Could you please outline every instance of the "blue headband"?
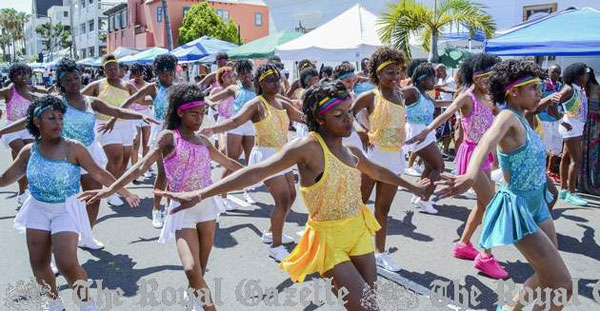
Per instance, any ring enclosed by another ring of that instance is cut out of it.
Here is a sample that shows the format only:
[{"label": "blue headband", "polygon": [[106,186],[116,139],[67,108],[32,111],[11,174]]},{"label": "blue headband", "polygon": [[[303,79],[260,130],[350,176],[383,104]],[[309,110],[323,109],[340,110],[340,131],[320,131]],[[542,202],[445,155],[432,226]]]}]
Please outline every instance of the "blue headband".
[{"label": "blue headband", "polygon": [[420,76],[417,78],[417,81],[427,78],[429,75],[430,74],[424,74]]},{"label": "blue headband", "polygon": [[348,78],[356,76],[354,72],[349,72],[347,73],[346,73],[338,77],[338,79],[342,80]]},{"label": "blue headband", "polygon": [[33,114],[34,118],[39,118],[43,112],[44,112],[54,107],[50,105],[45,105],[47,106],[39,106],[35,108]]}]

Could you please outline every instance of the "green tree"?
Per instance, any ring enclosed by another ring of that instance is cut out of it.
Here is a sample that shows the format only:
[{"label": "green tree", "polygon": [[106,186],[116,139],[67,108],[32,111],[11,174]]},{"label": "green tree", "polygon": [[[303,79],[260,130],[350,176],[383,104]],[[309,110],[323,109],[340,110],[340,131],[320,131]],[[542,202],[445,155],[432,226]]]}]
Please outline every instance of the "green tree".
[{"label": "green tree", "polygon": [[29,16],[23,12],[19,12],[11,8],[0,9],[0,33],[2,37],[0,40],[0,44],[2,47],[3,52],[6,58],[7,50],[10,58],[10,48],[12,48],[12,57],[13,61],[16,61],[17,53],[21,53],[24,48],[24,26],[27,21]]},{"label": "green tree", "polygon": [[438,41],[444,27],[452,25],[463,24],[469,26],[472,36],[476,30],[483,30],[488,38],[495,33],[495,24],[491,16],[486,13],[483,6],[470,0],[435,0],[435,4],[433,9],[413,0],[401,0],[395,3],[390,3],[378,21],[380,38],[383,42],[390,43],[402,50],[410,57],[409,39],[412,32],[420,35],[423,43],[423,47],[429,54],[428,61],[433,62],[439,62]]},{"label": "green tree", "polygon": [[54,49],[62,49],[67,48],[71,46],[71,35],[70,31],[65,28],[62,24],[63,23],[51,24],[47,22],[36,27],[36,32],[40,34],[42,38],[42,42],[44,46],[44,50],[48,50],[50,54],[56,50]]},{"label": "green tree", "polygon": [[217,15],[216,10],[210,6],[207,2],[202,2],[191,7],[187,12],[179,29],[179,44],[184,44],[205,35],[218,39],[234,43],[238,43],[238,34],[237,27],[231,18],[227,23],[223,21],[221,17]]}]

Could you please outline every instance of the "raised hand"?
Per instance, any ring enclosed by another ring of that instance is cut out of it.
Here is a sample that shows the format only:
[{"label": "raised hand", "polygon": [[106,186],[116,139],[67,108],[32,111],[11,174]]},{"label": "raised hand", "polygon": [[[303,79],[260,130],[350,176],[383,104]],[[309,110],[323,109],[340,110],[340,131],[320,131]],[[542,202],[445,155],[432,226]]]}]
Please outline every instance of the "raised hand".
[{"label": "raised hand", "polygon": [[154,123],[152,124],[160,125],[161,123],[153,118],[144,115],[141,120],[147,124],[149,124]]},{"label": "raised hand", "polygon": [[78,197],[78,199],[79,199],[87,204],[91,204],[97,201],[109,197],[108,192],[106,188],[104,189],[97,189],[85,191],[81,193]]},{"label": "raised hand", "polygon": [[103,124],[98,127],[99,131],[101,134],[105,134],[111,132],[113,129],[117,119],[115,117],[108,122]]},{"label": "raised hand", "polygon": [[174,214],[182,210],[190,208],[194,206],[200,202],[201,198],[197,191],[185,192],[174,192],[166,191],[155,189],[154,192],[155,195],[168,198],[176,201],[180,203],[181,205],[177,207],[170,211],[170,214]]},{"label": "raised hand", "polygon": [[416,143],[420,143],[424,141],[427,137],[428,133],[427,134],[427,130],[423,130],[422,132],[414,136],[410,139],[405,142],[405,145],[410,145]]}]

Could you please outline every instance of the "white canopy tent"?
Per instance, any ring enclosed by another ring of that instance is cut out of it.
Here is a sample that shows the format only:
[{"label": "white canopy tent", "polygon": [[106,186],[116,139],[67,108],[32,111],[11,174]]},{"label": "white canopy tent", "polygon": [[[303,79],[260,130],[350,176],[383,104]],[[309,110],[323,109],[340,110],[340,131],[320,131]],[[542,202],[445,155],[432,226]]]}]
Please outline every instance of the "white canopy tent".
[{"label": "white canopy tent", "polygon": [[[359,61],[363,58],[368,57],[379,47],[384,45],[379,38],[377,31],[377,16],[359,4],[357,4],[339,15],[330,21],[322,25],[300,37],[276,47],[275,54],[285,61],[294,61],[302,59],[307,59],[319,61]],[[426,58],[428,54],[419,47],[411,45],[412,58]]]}]

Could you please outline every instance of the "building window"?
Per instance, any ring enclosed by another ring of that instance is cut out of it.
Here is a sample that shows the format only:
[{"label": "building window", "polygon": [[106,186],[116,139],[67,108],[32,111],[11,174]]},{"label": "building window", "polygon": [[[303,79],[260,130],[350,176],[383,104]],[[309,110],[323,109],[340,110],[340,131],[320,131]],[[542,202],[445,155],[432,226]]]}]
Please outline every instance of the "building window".
[{"label": "building window", "polygon": [[120,12],[121,19],[122,23],[121,27],[124,28],[128,25],[127,18],[127,12],[124,10]]},{"label": "building window", "polygon": [[94,0],[89,0],[89,4],[93,4]]},{"label": "building window", "polygon": [[162,6],[158,6],[157,9],[157,22],[162,22],[163,9]]},{"label": "building window", "polygon": [[80,0],[81,9],[82,7],[83,9],[86,5],[86,0]]},{"label": "building window", "polygon": [[89,57],[94,57],[95,55],[94,47],[89,47],[88,51]]},{"label": "building window", "polygon": [[86,31],[85,23],[81,23],[83,24],[80,24],[80,28],[81,34],[84,34]]},{"label": "building window", "polygon": [[263,24],[263,17],[262,13],[255,13],[255,25],[258,26],[262,26]]},{"label": "building window", "polygon": [[81,54],[81,58],[86,58],[87,52],[86,54],[87,50],[85,49],[81,49],[81,53],[79,54]]},{"label": "building window", "polygon": [[88,31],[90,31],[90,32],[95,30],[94,25],[94,20],[89,20],[88,25]]},{"label": "building window", "polygon": [[527,21],[528,20],[534,15],[536,15],[540,13],[552,13],[557,11],[557,4],[555,3],[550,3],[548,4],[544,4],[528,6],[524,6],[523,9],[523,21]]},{"label": "building window", "polygon": [[222,20],[226,22],[229,21],[229,12],[228,10],[218,9],[216,10],[218,17],[219,15],[222,19]]},{"label": "building window", "polygon": [[68,17],[68,11],[64,11],[63,13],[63,17],[66,17],[64,18]]},{"label": "building window", "polygon": [[190,7],[183,7],[183,16],[184,18],[186,14],[190,9]]},{"label": "building window", "polygon": [[115,15],[110,15],[108,19],[108,31],[110,31],[114,30],[114,21]]}]

